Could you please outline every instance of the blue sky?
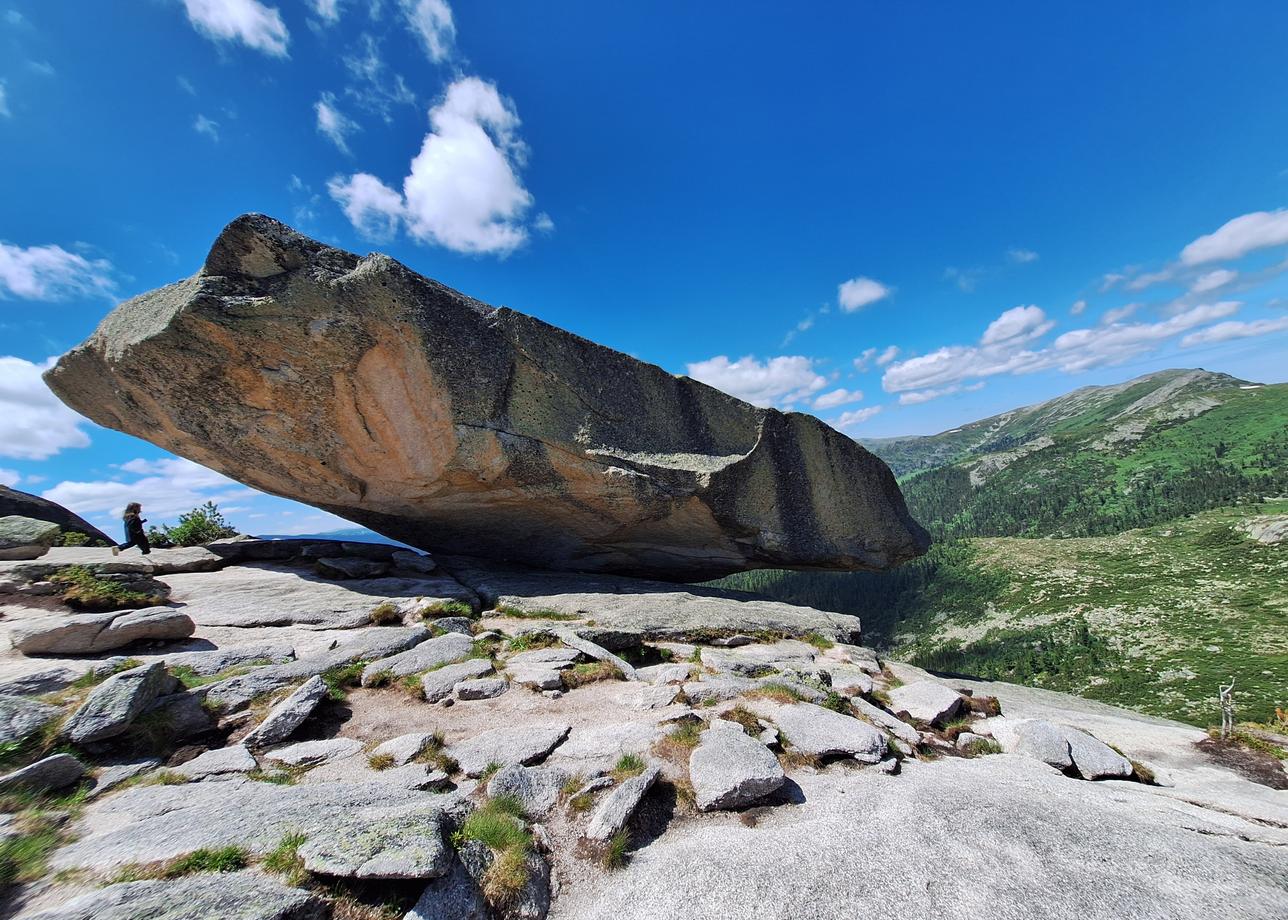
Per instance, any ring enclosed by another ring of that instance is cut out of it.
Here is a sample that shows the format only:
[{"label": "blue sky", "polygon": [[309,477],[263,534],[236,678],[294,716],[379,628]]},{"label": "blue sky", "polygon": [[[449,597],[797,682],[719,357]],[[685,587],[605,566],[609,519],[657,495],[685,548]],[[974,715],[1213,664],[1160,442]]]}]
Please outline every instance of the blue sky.
[{"label": "blue sky", "polygon": [[130,496],[145,501],[158,521],[214,496],[243,528],[267,533],[330,529],[338,519],[262,495],[70,414],[39,383],[41,366],[84,338],[117,301],[196,271],[219,228],[242,211],[265,211],[328,243],[364,253],[378,249],[472,296],[514,308],[759,403],[812,412],[857,437],[933,432],[1089,384],[1109,383],[1165,367],[1200,366],[1270,383],[1288,378],[1288,68],[1282,64],[1288,9],[1282,2],[1215,4],[854,3],[799,9],[759,3],[448,3],[443,0],[139,0],[131,3],[0,1],[0,480],[55,498],[105,525]]}]

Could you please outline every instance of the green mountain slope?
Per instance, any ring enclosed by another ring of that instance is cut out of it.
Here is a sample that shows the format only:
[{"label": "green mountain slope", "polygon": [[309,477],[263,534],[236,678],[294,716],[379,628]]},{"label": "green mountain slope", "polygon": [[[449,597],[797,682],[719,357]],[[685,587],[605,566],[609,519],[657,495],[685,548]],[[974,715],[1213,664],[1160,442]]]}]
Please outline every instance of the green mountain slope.
[{"label": "green mountain slope", "polygon": [[1288,385],[1258,385],[1204,370],[1173,370],[1106,387],[1083,388],[1059,398],[929,437],[865,441],[899,476],[911,510],[938,541],[926,556],[889,573],[745,572],[718,583],[863,618],[866,642],[925,667],[1049,687],[1207,726],[1217,721],[1216,683],[1234,677],[1241,718],[1265,721],[1288,702],[1288,543],[1263,544],[1246,535],[1253,522],[1287,513],[1288,482]]},{"label": "green mountain slope", "polygon": [[1226,506],[1288,491],[1288,384],[1258,385],[1204,370],[1173,370],[1153,374],[1115,386],[1083,388],[1056,399],[928,437],[870,440],[864,444],[888,462],[899,477],[912,514],[938,538],[961,536],[1075,536],[1108,534],[1161,522],[1209,508]]}]

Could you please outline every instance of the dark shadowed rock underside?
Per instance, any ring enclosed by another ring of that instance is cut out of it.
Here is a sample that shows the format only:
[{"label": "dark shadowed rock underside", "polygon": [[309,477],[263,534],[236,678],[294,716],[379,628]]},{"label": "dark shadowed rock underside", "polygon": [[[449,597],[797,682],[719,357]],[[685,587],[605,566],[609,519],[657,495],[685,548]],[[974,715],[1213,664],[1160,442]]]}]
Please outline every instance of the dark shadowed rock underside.
[{"label": "dark shadowed rock underside", "polygon": [[759,408],[504,307],[489,306],[421,276],[383,254],[362,257],[320,244],[261,214],[236,219],[220,234],[199,274],[125,302],[47,374],[49,385],[68,405],[102,425],[133,434],[265,491],[309,503],[420,548],[525,562],[544,567],[694,580],[750,568],[884,569],[924,553],[929,537],[909,516],[896,482],[882,461],[812,416]]}]

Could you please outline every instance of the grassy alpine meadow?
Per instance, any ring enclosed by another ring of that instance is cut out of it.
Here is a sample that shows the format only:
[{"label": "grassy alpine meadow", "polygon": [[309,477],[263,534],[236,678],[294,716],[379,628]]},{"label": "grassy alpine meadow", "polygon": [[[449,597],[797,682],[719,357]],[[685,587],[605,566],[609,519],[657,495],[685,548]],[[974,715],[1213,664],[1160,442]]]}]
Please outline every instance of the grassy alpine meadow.
[{"label": "grassy alpine meadow", "polygon": [[988,590],[949,604],[930,602],[909,609],[902,621],[876,624],[886,633],[889,653],[920,665],[1064,691],[1203,726],[1218,722],[1217,685],[1234,677],[1239,719],[1271,722],[1276,707],[1288,706],[1288,545],[1265,545],[1249,538],[1239,526],[1263,515],[1288,515],[1288,500],[1201,513],[1190,518],[1110,536],[1066,539],[978,538],[966,541],[974,552],[957,555],[930,583],[959,580],[984,583]]}]

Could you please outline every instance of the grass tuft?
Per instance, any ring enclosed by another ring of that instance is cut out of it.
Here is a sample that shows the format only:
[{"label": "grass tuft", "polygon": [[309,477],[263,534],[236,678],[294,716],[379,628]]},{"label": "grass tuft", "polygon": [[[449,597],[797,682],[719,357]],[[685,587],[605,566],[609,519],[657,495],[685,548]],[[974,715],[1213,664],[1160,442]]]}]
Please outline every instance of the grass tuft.
[{"label": "grass tuft", "polygon": [[814,647],[820,650],[827,650],[833,648],[836,643],[832,640],[816,632],[810,632],[803,637],[804,641]]},{"label": "grass tuft", "polygon": [[328,688],[328,697],[335,701],[342,701],[346,699],[348,690],[359,686],[362,673],[369,662],[364,660],[341,665],[327,669],[320,675]]},{"label": "grass tuft", "polygon": [[643,773],[647,765],[644,759],[635,753],[627,753],[620,756],[611,772],[612,777],[619,783],[626,779]]},{"label": "grass tuft", "polygon": [[615,834],[607,843],[601,857],[601,864],[607,869],[612,870],[622,868],[626,863],[628,858],[627,854],[630,844],[630,834],[624,829]]},{"label": "grass tuft", "polygon": [[619,680],[624,678],[617,666],[609,662],[597,662],[578,664],[560,672],[561,679],[566,690],[571,690],[592,683],[605,680]]},{"label": "grass tuft", "polygon": [[372,754],[368,758],[368,764],[373,770],[382,771],[389,769],[395,765],[395,758],[393,754],[385,752]]},{"label": "grass tuft", "polygon": [[384,601],[375,607],[370,613],[370,620],[373,625],[383,626],[388,625],[400,625],[402,621],[402,614],[398,606],[390,601]]},{"label": "grass tuft", "polygon": [[262,864],[264,869],[282,877],[286,884],[296,887],[302,886],[309,879],[309,873],[304,867],[303,859],[298,855],[298,850],[307,840],[306,834],[298,833],[289,833],[283,836],[277,847],[266,855]]},{"label": "grass tuft", "polygon": [[507,605],[499,605],[492,613],[496,616],[519,619],[529,619],[559,621],[572,621],[582,619],[580,616],[547,609],[541,609],[530,611]]}]

